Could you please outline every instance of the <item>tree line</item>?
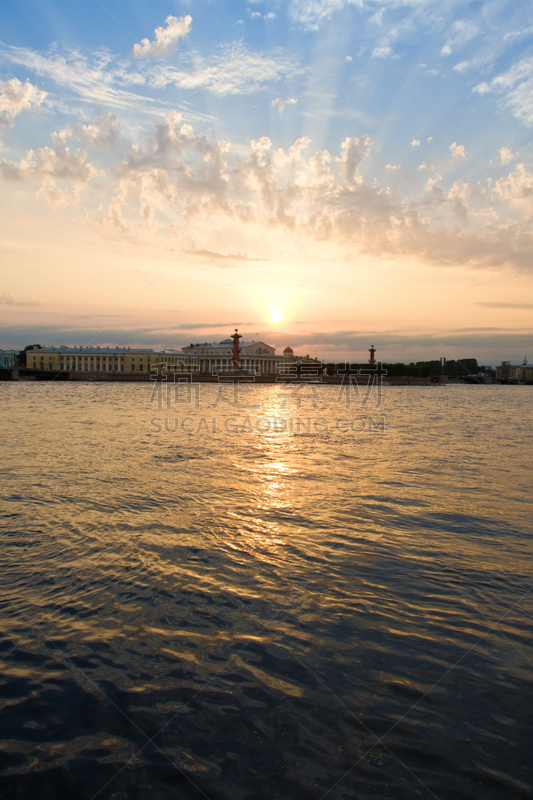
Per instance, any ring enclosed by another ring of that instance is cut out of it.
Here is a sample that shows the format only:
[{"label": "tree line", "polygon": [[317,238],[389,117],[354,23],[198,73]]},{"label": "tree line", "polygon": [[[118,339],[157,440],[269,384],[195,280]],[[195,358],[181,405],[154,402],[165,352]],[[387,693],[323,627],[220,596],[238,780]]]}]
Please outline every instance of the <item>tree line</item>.
[{"label": "tree line", "polygon": [[[465,358],[458,360],[448,360],[442,363],[440,359],[436,360],[412,362],[408,364],[402,363],[382,363],[381,367],[388,377],[402,377],[427,378],[445,375],[451,378],[464,378],[470,375],[478,375],[480,371],[477,360],[473,358]],[[325,365],[327,374],[331,375],[344,374],[346,370],[346,362],[339,363],[329,363]],[[353,372],[359,369],[367,374],[371,369],[376,369],[377,365],[372,366],[367,362],[359,363],[349,362],[349,371]]]}]

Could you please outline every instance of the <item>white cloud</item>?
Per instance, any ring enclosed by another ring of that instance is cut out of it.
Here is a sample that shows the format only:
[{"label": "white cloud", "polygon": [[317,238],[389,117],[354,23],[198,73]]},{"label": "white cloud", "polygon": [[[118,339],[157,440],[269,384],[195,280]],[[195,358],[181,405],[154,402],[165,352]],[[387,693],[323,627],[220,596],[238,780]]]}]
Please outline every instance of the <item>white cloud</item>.
[{"label": "white cloud", "polygon": [[503,95],[503,105],[511,110],[514,116],[529,125],[533,125],[533,57],[527,57],[514,64],[508,71],[494,78],[490,83],[484,82],[476,86],[473,91],[482,94],[493,92]]},{"label": "white cloud", "polygon": [[469,62],[467,61],[461,61],[453,67],[453,70],[458,72],[462,72],[466,70],[469,66]]},{"label": "white cloud", "polygon": [[420,146],[420,141],[415,139],[414,139],[410,142],[411,146],[416,147]]},{"label": "white cloud", "polygon": [[515,39],[522,38],[529,35],[533,32],[533,26],[529,26],[519,31],[510,31],[505,34],[503,38],[504,41],[507,41]]},{"label": "white cloud", "polygon": [[[288,15],[291,20],[306,30],[317,30],[324,23],[331,18],[335,12],[340,12],[347,7],[353,6],[362,11],[370,11],[374,12],[369,18],[369,22],[378,26],[382,24],[384,12],[388,6],[394,9],[405,7],[416,7],[418,11],[417,17],[421,17],[422,7],[431,5],[431,0],[379,0],[379,3],[374,0],[289,0],[288,7]],[[374,11],[377,4],[379,6],[378,10]]]},{"label": "white cloud", "polygon": [[[533,240],[528,220],[533,219],[533,175],[522,165],[487,190],[458,179],[450,189],[438,186],[443,177],[433,168],[422,192],[413,180],[411,196],[406,196],[405,186],[397,193],[391,177],[390,186],[381,184],[371,175],[367,180],[362,167],[373,146],[370,136],[349,137],[336,144],[334,151],[310,149],[311,139],[302,138],[289,148],[275,148],[268,136],[261,137],[232,151],[227,142],[213,139],[191,126],[174,111],[146,135],[129,142],[127,127],[120,137],[117,115],[99,114],[91,122],[77,128],[69,126],[53,134],[51,146],[42,148],[19,163],[2,161],[0,172],[6,180],[29,178],[26,184],[36,201],[53,204],[62,198],[55,188],[74,201],[86,219],[114,229],[117,236],[155,241],[172,236],[173,243],[185,241],[192,223],[214,220],[213,241],[197,244],[212,251],[217,232],[232,228],[239,236],[268,237],[276,226],[299,237],[330,240],[355,251],[393,257],[411,252],[435,265],[510,265],[530,271]],[[390,177],[401,164],[387,164]],[[96,148],[107,148],[102,156]]]},{"label": "white cloud", "polygon": [[283,115],[284,110],[285,106],[285,103],[279,98],[277,98],[270,102],[272,107],[276,107],[277,106],[280,119]]},{"label": "white cloud", "polygon": [[417,169],[420,170],[426,170],[429,168],[426,162],[422,162],[418,167]]},{"label": "white cloud", "polygon": [[360,137],[347,137],[341,145],[342,156],[339,160],[343,167],[344,180],[348,186],[352,187],[362,183],[362,178],[359,169],[364,157],[370,150],[373,140],[367,135]]},{"label": "white cloud", "polygon": [[[449,56],[452,52],[452,50],[462,47],[479,33],[479,29],[475,24],[468,20],[457,19],[452,26],[452,34],[441,50],[441,54],[444,56]],[[462,62],[462,64],[467,64],[467,62]]]},{"label": "white cloud", "polygon": [[196,57],[192,70],[177,69],[171,66],[162,66],[153,73],[153,81],[155,86],[163,87],[172,83],[182,89],[204,89],[216,95],[249,94],[283,78],[288,79],[304,71],[288,57],[274,51],[268,55],[248,49],[244,43],[236,42],[223,48],[208,58]]},{"label": "white cloud", "polygon": [[495,190],[499,195],[521,211],[524,217],[529,220],[533,219],[533,174],[528,172],[525,168],[524,164],[518,164],[515,172],[512,172],[507,176],[495,182]]},{"label": "white cloud", "polygon": [[452,157],[458,159],[464,159],[466,155],[465,150],[465,145],[458,145],[455,141],[449,147]]},{"label": "white cloud", "polygon": [[298,103],[298,99],[291,97],[282,101],[279,97],[270,102],[272,107],[277,107],[280,118],[283,116],[284,110],[286,105],[294,105]]},{"label": "white cloud", "polygon": [[36,298],[35,295],[31,295],[30,300],[21,300],[15,295],[11,292],[2,292],[0,295],[0,305],[19,306],[36,306],[40,304]]},{"label": "white cloud", "polygon": [[382,8],[371,16],[368,21],[371,24],[375,24],[379,26],[382,26],[383,22],[383,17],[385,9],[382,6]]},{"label": "white cloud", "polygon": [[322,22],[330,18],[332,14],[336,11],[342,10],[346,3],[342,0],[290,0],[288,10],[289,18],[307,30],[317,30]]},{"label": "white cloud", "polygon": [[500,157],[500,162],[502,165],[506,165],[512,162],[516,157],[509,148],[504,146],[498,150]]},{"label": "white cloud", "polygon": [[276,13],[272,12],[268,12],[265,16],[264,14],[264,19],[269,21],[274,19],[278,17],[277,16]]},{"label": "white cloud", "polygon": [[375,58],[387,58],[391,54],[392,50],[390,46],[382,46],[374,48],[371,55]]},{"label": "white cloud", "polygon": [[133,56],[136,58],[145,58],[151,56],[158,58],[163,58],[171,53],[179,39],[187,36],[191,28],[192,18],[189,14],[179,18],[169,15],[166,19],[166,27],[157,27],[154,32],[155,34],[155,40],[150,42],[148,38],[142,39],[140,44],[136,43],[133,48]]},{"label": "white cloud", "polygon": [[348,55],[345,56],[345,61],[350,62],[352,62],[353,59],[352,56]]},{"label": "white cloud", "polygon": [[431,136],[427,138],[427,142],[429,142],[433,141],[433,137]]},{"label": "white cloud", "polygon": [[253,19],[257,19],[261,18],[261,13],[256,11],[250,13],[250,18]]},{"label": "white cloud", "polygon": [[40,90],[28,81],[23,83],[17,78],[13,78],[1,84],[0,99],[0,131],[9,129],[17,115],[23,111],[40,106],[46,96],[46,92]]},{"label": "white cloud", "polygon": [[119,123],[118,116],[101,111],[99,115],[95,117],[89,125],[82,125],[76,133],[77,136],[84,147],[95,146],[102,150],[109,149],[117,151],[120,140]]},{"label": "white cloud", "polygon": [[429,179],[428,180],[426,184],[425,189],[426,191],[430,191],[434,189],[435,185],[440,181],[442,180],[442,176],[440,174],[436,173],[435,173],[434,177]]},{"label": "white cloud", "polygon": [[137,115],[144,113],[161,117],[170,108],[180,108],[194,121],[200,119],[213,121],[212,117],[176,103],[131,91],[139,85],[144,91],[157,90],[173,84],[182,89],[203,89],[216,95],[253,93],[278,80],[293,78],[305,71],[281,51],[271,50],[268,55],[248,49],[243,42],[235,42],[205,56],[180,53],[177,64],[151,63],[142,59],[136,62],[138,68],[131,73],[131,67],[109,54],[86,57],[75,51],[40,53],[27,48],[5,47],[0,53],[2,59],[44,76],[79,96],[83,101],[120,109],[129,109]]}]

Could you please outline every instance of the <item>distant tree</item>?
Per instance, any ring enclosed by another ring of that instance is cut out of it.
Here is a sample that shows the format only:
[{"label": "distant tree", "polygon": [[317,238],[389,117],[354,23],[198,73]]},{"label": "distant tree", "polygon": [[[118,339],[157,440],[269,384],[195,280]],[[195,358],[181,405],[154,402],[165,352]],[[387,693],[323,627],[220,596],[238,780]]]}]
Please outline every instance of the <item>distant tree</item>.
[{"label": "distant tree", "polygon": [[25,367],[27,364],[26,356],[28,351],[30,351],[36,348],[42,349],[43,345],[38,344],[27,345],[19,354],[18,359],[19,366]]}]

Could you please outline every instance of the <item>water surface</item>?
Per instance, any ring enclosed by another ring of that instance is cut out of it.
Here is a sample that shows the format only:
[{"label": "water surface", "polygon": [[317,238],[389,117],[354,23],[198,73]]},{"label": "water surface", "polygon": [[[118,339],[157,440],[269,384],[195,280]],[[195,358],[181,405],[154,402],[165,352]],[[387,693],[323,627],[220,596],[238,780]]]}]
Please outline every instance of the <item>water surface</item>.
[{"label": "water surface", "polygon": [[[170,401],[150,402],[151,385],[53,383],[0,383],[4,410],[0,468],[4,484],[0,532],[2,579],[0,638],[0,790],[10,800],[205,798],[212,800],[295,800],[301,798],[529,798],[532,793],[532,768],[531,523],[532,387],[385,387],[381,404],[339,397],[338,386],[295,394],[282,386],[261,386],[238,407],[215,386],[202,384],[199,398],[185,389]],[[385,422],[372,433],[368,418]]]}]

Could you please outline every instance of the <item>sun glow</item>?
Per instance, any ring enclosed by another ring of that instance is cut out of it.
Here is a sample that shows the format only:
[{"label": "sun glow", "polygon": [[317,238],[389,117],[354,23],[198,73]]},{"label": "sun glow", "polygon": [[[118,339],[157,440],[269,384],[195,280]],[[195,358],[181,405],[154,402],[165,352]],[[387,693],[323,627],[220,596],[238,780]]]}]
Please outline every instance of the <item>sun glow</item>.
[{"label": "sun glow", "polygon": [[276,309],[271,312],[270,318],[272,322],[277,323],[281,322],[283,318],[282,312]]}]

